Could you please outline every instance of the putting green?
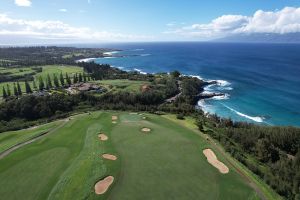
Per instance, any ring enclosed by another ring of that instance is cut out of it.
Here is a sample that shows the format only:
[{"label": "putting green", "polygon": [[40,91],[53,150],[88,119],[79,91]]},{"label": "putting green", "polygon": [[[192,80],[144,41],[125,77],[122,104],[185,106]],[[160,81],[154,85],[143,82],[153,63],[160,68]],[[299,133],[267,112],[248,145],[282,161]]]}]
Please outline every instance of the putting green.
[{"label": "putting green", "polygon": [[[203,148],[213,148],[201,137],[191,130],[179,125],[168,119],[159,116],[147,114],[142,116],[137,114],[100,112],[95,112],[90,115],[85,114],[74,117],[61,128],[43,138],[17,150],[0,160],[0,197],[7,200],[14,199],[114,199],[120,200],[147,199],[172,199],[188,200],[195,199],[259,199],[254,191],[234,169],[230,169],[229,174],[222,174],[215,168],[208,163],[202,152]],[[114,176],[114,181],[107,192],[103,195],[96,195],[94,189],[95,183],[108,176]],[[114,161],[102,158],[103,154],[115,154],[119,158]],[[105,141],[100,141],[98,137],[99,131],[105,133],[109,138]],[[118,115],[118,124],[111,124],[112,115]],[[151,132],[143,135],[141,129],[145,127],[150,128]],[[227,164],[220,154],[215,152],[219,160]],[[142,120],[145,115],[147,120]]]}]

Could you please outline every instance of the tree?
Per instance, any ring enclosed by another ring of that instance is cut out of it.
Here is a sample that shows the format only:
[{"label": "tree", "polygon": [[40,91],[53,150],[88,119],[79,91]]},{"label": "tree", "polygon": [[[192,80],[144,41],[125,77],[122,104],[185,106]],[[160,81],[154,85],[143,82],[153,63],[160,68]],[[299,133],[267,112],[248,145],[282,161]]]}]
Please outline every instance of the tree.
[{"label": "tree", "polygon": [[7,84],[7,96],[11,96],[10,86]]},{"label": "tree", "polygon": [[177,78],[181,75],[179,71],[176,70],[170,73],[172,77],[173,76],[175,78]]},{"label": "tree", "polygon": [[49,90],[50,89],[53,87],[50,75],[48,73],[47,76],[47,83],[46,88],[47,86]]},{"label": "tree", "polygon": [[85,83],[87,80],[87,78],[85,73],[83,73],[83,82]]},{"label": "tree", "polygon": [[62,72],[61,72],[60,76],[60,80],[61,86],[64,86],[65,84],[64,78]]},{"label": "tree", "polygon": [[73,82],[74,84],[78,82],[77,72],[73,77]]},{"label": "tree", "polygon": [[81,82],[82,82],[83,78],[82,79],[82,75],[83,74],[79,73],[78,81]]},{"label": "tree", "polygon": [[7,95],[4,85],[2,89],[3,91],[3,98],[6,99],[7,97]]},{"label": "tree", "polygon": [[33,80],[33,86],[34,90],[37,90],[37,86],[35,80]]},{"label": "tree", "polygon": [[21,96],[22,94],[22,92],[19,82],[17,82],[17,87],[18,95]]},{"label": "tree", "polygon": [[70,86],[72,84],[71,81],[71,80],[67,73],[66,74],[66,80],[68,85]]},{"label": "tree", "polygon": [[42,76],[40,76],[39,79],[39,90],[42,91],[45,87],[45,86]]},{"label": "tree", "polygon": [[53,79],[55,87],[58,88],[59,86],[59,81],[56,75],[55,73]]},{"label": "tree", "polygon": [[32,89],[31,89],[30,85],[26,79],[25,84],[25,90],[27,94],[28,94],[32,93]]},{"label": "tree", "polygon": [[15,83],[13,83],[13,87],[14,95],[17,96],[18,96],[18,91]]}]

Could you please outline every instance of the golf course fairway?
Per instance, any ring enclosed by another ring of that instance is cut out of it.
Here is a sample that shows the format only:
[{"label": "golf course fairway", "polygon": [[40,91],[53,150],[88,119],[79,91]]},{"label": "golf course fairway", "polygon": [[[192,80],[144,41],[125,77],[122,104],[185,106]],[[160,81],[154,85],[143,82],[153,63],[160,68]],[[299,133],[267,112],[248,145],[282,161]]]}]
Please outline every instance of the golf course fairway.
[{"label": "golf course fairway", "polygon": [[[92,112],[78,115],[71,117],[59,128],[45,136],[12,152],[0,160],[0,198],[5,200],[22,199],[58,200],[65,199],[92,199],[133,200],[150,199],[161,200],[172,199],[189,200],[200,199],[211,200],[240,199],[245,200],[260,199],[258,194],[218,151],[214,151],[219,161],[229,168],[229,172],[223,174],[208,162],[203,152],[204,149],[214,149],[207,140],[197,134],[192,130],[161,116],[149,114],[106,112]],[[95,185],[109,178],[110,182],[103,194],[95,194]],[[99,139],[99,135],[108,137],[104,140]]]}]

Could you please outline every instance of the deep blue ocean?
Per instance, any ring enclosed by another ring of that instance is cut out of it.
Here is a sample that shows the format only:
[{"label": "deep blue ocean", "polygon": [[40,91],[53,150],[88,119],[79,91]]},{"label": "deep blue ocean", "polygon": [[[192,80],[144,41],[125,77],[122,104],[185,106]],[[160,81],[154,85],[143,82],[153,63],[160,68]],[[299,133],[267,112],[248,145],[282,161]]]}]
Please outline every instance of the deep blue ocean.
[{"label": "deep blue ocean", "polygon": [[[180,42],[182,43],[146,43],[112,44],[104,46],[123,50],[120,52],[112,52],[112,58],[101,58],[94,60],[98,63],[106,63],[125,70],[137,70],[148,73],[159,72],[169,72],[173,70],[179,70],[182,74],[197,76],[207,80],[218,80],[218,84],[205,88],[206,92],[221,92],[226,93],[225,97],[211,99],[199,102],[199,105],[204,111],[217,114],[224,117],[229,117],[235,120],[240,120],[262,124],[277,125],[293,125],[300,126],[300,45],[292,44],[240,44],[218,43]],[[123,57],[116,57],[122,55]]]}]

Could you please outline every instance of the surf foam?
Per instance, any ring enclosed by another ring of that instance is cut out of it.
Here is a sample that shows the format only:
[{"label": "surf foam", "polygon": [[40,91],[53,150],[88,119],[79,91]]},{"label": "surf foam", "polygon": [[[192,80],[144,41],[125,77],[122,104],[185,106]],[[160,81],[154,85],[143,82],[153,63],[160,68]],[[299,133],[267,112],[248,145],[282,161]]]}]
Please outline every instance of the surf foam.
[{"label": "surf foam", "polygon": [[260,123],[264,122],[264,118],[263,117],[255,116],[255,117],[247,115],[236,110],[226,105],[222,104],[222,105],[238,115],[243,117],[254,121]]}]

